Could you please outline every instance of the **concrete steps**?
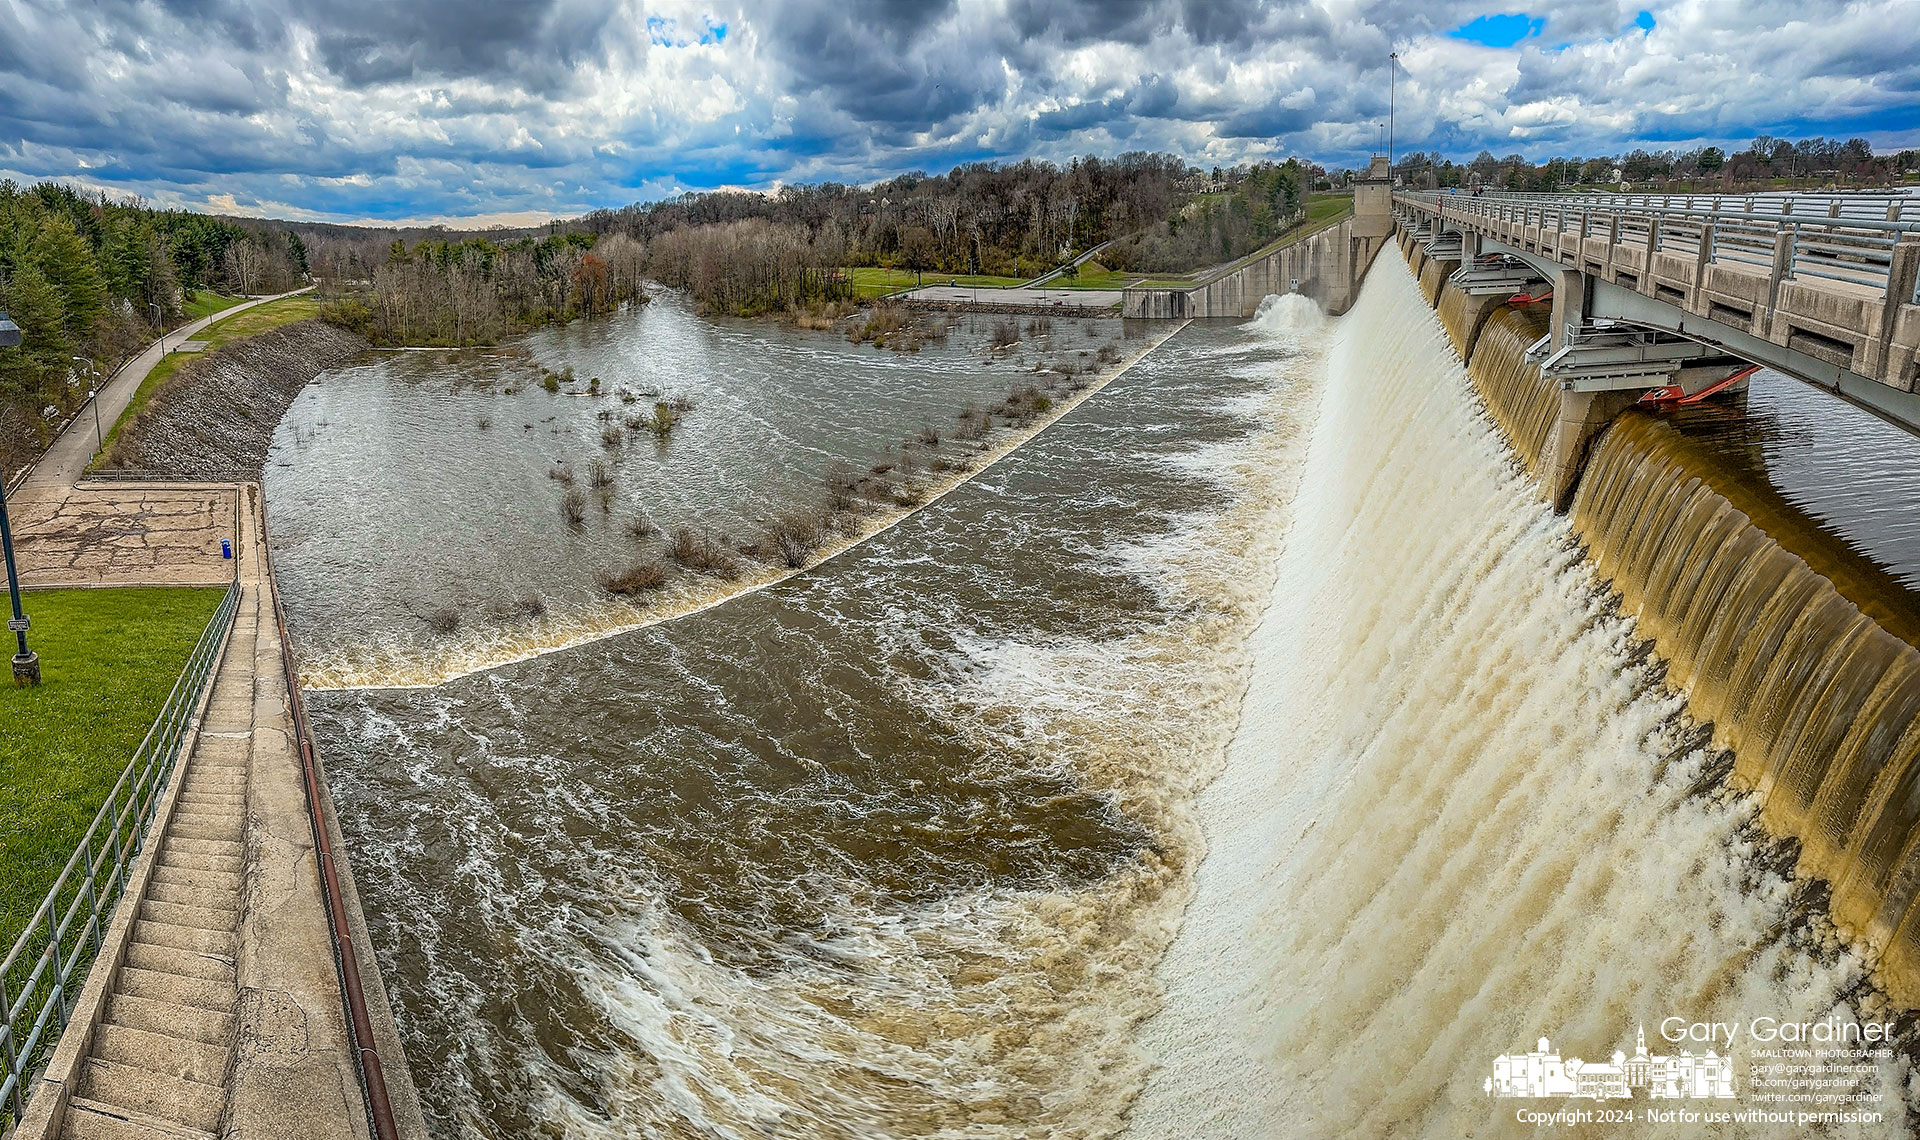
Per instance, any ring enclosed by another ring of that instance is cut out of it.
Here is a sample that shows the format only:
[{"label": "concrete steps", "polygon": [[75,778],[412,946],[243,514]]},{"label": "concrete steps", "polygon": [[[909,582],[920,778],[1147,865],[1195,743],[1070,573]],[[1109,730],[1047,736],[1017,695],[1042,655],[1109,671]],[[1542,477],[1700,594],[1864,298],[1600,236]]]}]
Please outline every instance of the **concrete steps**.
[{"label": "concrete steps", "polygon": [[192,754],[183,762],[180,789],[164,832],[156,838],[158,855],[138,905],[123,961],[111,978],[105,1007],[60,1126],[64,1140],[211,1140],[221,1134],[237,1023],[236,960],[247,822],[246,799],[253,729],[254,646],[259,607],[243,602]]}]

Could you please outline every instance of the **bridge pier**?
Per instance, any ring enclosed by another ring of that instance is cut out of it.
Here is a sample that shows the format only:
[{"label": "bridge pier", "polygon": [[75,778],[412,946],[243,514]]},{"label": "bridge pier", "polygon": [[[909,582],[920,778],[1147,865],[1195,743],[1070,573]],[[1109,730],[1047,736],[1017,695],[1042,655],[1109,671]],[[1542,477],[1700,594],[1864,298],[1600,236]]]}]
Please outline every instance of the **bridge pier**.
[{"label": "bridge pier", "polygon": [[1463,363],[1470,362],[1481,331],[1494,311],[1505,305],[1508,298],[1491,294],[1469,295],[1461,297],[1461,316],[1458,330],[1449,327],[1447,331]]},{"label": "bridge pier", "polygon": [[1565,514],[1569,509],[1595,439],[1616,418],[1639,401],[1648,389],[1588,392],[1562,391],[1559,397],[1559,412],[1551,439],[1541,465],[1542,489],[1557,514]]},{"label": "bridge pier", "polygon": [[1584,324],[1591,311],[1591,302],[1586,275],[1575,269],[1560,269],[1550,279],[1553,289],[1550,332],[1552,350],[1559,351],[1567,346],[1567,330]]}]

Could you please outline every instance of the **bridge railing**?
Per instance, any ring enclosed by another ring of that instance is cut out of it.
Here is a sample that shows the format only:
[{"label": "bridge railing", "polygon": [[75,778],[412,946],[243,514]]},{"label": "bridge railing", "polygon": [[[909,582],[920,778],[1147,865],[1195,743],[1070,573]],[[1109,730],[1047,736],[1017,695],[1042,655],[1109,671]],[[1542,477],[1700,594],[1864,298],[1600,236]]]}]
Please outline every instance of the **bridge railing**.
[{"label": "bridge railing", "polygon": [[1550,194],[1504,191],[1484,191],[1479,200],[1552,200],[1569,204],[1611,206],[1632,210],[1698,210],[1720,213],[1761,213],[1796,217],[1899,221],[1920,220],[1920,195],[1903,190],[1845,193],[1760,192],[1745,194],[1578,193]]},{"label": "bridge railing", "polygon": [[[1729,261],[1759,266],[1790,279],[1812,276],[1885,292],[1890,287],[1894,250],[1902,240],[1920,240],[1920,199],[1904,195],[1825,196],[1449,194],[1405,191],[1397,196],[1455,217],[1476,218],[1562,236],[1569,234],[1644,247],[1650,251],[1697,257],[1704,251],[1708,263]],[[1903,204],[1913,208],[1902,218]]]}]

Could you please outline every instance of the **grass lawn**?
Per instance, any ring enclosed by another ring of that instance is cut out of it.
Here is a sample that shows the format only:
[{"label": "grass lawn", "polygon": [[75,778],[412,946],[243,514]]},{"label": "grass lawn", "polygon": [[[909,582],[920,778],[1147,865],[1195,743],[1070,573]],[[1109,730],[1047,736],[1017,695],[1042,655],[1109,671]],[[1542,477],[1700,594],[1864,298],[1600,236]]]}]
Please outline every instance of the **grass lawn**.
[{"label": "grass lawn", "polygon": [[22,596],[33,625],[29,645],[40,655],[44,684],[31,689],[0,688],[0,956],[10,947],[43,898],[159,712],[222,597],[218,588],[130,588],[33,591]]},{"label": "grass lawn", "polygon": [[[182,338],[208,341],[208,353],[229,342],[319,315],[320,302],[309,294],[274,301],[217,321],[191,338],[170,334],[169,344],[176,344]],[[145,377],[126,408],[108,431],[100,454],[110,456],[116,437],[123,426],[143,411],[159,387],[183,362],[194,358],[196,354],[177,353],[169,351]]]},{"label": "grass lawn", "polygon": [[1310,194],[1308,198],[1306,224],[1312,226],[1327,219],[1340,217],[1351,209],[1353,201],[1352,193],[1332,192]]},{"label": "grass lawn", "polygon": [[[874,267],[853,267],[847,270],[851,278],[856,296],[862,299],[871,299],[897,290],[916,287],[915,274],[909,270]],[[923,272],[919,277],[919,285],[956,285],[964,287],[999,288],[1020,285],[1024,279],[1011,277]]]},{"label": "grass lawn", "polygon": [[1046,282],[1043,288],[1094,289],[1122,289],[1138,275],[1123,273],[1103,268],[1088,272],[1084,267],[1072,275],[1063,274]]},{"label": "grass lawn", "polygon": [[201,290],[194,293],[189,297],[184,308],[185,314],[191,319],[199,319],[230,308],[244,302],[247,298],[224,296],[211,291]]}]

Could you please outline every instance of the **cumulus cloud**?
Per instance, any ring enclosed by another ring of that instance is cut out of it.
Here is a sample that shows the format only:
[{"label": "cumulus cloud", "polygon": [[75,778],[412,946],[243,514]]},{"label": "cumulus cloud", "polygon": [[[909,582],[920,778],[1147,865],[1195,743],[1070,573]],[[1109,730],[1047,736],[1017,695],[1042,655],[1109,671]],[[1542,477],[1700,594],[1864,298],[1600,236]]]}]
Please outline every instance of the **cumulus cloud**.
[{"label": "cumulus cloud", "polygon": [[1452,0],[1416,4],[1361,0],[735,0],[516,0],[103,0],[85,5],[28,0],[0,8],[0,172],[17,179],[62,178],[171,205],[278,216],[350,219],[541,219],[701,188],[871,178],[977,160],[1166,148],[1204,166],[1295,154],[1333,166],[1362,162],[1387,112],[1386,53],[1400,52],[1395,138],[1401,148],[1590,155],[1634,147],[1743,142],[1757,133],[1863,135],[1881,146],[1919,145],[1920,27],[1903,0],[1835,4],[1804,0],[1557,0],[1515,13]]}]

